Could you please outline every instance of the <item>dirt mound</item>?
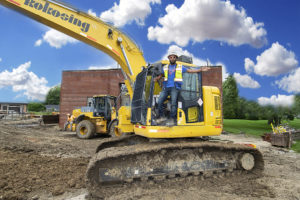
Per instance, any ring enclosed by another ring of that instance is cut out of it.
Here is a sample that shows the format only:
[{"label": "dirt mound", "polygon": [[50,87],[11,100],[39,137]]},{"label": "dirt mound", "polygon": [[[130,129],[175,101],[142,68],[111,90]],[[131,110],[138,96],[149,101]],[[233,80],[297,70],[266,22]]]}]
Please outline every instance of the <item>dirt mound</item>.
[{"label": "dirt mound", "polygon": [[195,177],[190,177],[183,179],[175,179],[164,182],[158,183],[154,182],[147,186],[143,186],[138,184],[132,184],[131,187],[135,189],[127,191],[123,191],[121,194],[118,190],[116,194],[107,198],[109,200],[118,199],[116,200],[127,199],[141,199],[145,200],[162,199],[174,199],[178,200],[195,199],[212,199],[210,200],[219,199],[223,200],[228,199],[270,199],[275,197],[273,189],[265,185],[257,183],[257,179],[254,179],[250,176],[246,176],[242,177],[233,177],[208,179],[200,180]]},{"label": "dirt mound", "polygon": [[25,199],[29,198],[31,192],[40,190],[41,191],[49,191],[53,196],[61,195],[69,189],[74,188],[78,189],[85,187],[84,183],[86,166],[88,162],[88,158],[59,158],[51,156],[43,156],[28,152],[0,150],[0,155],[1,159],[0,164],[0,199]]},{"label": "dirt mound", "polygon": [[62,194],[73,189],[85,188],[85,172],[89,159],[94,152],[98,143],[103,138],[96,138],[92,140],[81,140],[77,139],[74,133],[68,132],[60,132],[57,126],[41,126],[34,120],[27,121],[23,120],[21,121],[0,123],[0,199],[32,199],[32,197],[40,197],[35,199],[48,199]]},{"label": "dirt mound", "polygon": [[[88,140],[81,140],[76,137],[75,133],[59,131],[58,127],[54,126],[41,126],[34,121],[33,122],[27,121],[4,123],[0,120],[0,200],[5,199],[19,199],[42,200],[46,199],[59,200],[66,199],[75,200],[84,199],[87,194],[85,187],[85,173],[88,162],[103,137],[99,137]],[[200,180],[196,177],[188,177],[181,179],[175,179],[161,182],[157,181],[153,181],[146,185],[137,183],[132,183],[130,189],[122,192],[117,192],[106,198],[110,200],[133,199],[153,200],[154,199],[212,199],[231,200],[258,199],[280,199],[295,200],[300,199],[300,155],[281,148],[272,147],[269,143],[263,141],[259,138],[246,137],[245,135],[233,135],[229,134],[218,137],[224,140],[229,140],[238,143],[251,143],[256,144],[258,148],[263,154],[265,164],[265,168],[263,176],[259,178],[234,176],[236,177],[217,178]],[[110,189],[114,191],[115,187]]]}]

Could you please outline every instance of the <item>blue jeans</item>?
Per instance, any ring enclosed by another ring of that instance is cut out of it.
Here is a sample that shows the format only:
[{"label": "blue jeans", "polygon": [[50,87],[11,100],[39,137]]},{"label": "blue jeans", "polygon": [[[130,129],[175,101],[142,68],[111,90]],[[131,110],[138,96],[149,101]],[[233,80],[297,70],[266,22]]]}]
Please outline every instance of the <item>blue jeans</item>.
[{"label": "blue jeans", "polygon": [[176,120],[177,110],[177,99],[179,91],[179,89],[177,89],[174,87],[170,88],[163,88],[163,89],[160,94],[158,101],[159,117],[162,117],[164,112],[164,106],[163,104],[165,100],[166,100],[169,95],[171,96],[171,110],[170,117]]}]

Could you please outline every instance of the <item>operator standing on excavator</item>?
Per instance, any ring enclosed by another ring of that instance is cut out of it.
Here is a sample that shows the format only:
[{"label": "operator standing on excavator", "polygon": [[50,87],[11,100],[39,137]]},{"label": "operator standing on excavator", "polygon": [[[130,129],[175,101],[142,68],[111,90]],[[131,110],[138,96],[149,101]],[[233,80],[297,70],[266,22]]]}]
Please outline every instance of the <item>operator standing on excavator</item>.
[{"label": "operator standing on excavator", "polygon": [[209,67],[202,67],[199,69],[189,69],[182,65],[176,63],[178,56],[176,52],[171,52],[168,56],[168,57],[170,64],[163,67],[161,74],[154,79],[156,81],[160,80],[164,75],[164,77],[163,88],[160,94],[158,101],[158,107],[159,113],[157,123],[160,123],[166,120],[167,120],[163,115],[164,111],[164,107],[163,104],[166,99],[170,94],[171,100],[171,105],[170,120],[167,125],[172,126],[176,124],[177,108],[177,100],[179,91],[180,91],[183,79],[182,74],[186,72],[191,73],[197,73],[203,71],[207,71]]}]

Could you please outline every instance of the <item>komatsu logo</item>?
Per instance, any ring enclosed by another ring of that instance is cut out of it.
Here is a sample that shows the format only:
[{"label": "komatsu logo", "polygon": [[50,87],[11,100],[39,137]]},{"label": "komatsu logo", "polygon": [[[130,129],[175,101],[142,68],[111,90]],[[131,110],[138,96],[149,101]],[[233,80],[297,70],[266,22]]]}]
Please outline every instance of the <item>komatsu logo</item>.
[{"label": "komatsu logo", "polygon": [[55,10],[48,5],[50,5],[47,1],[44,5],[41,3],[37,2],[34,0],[25,0],[24,5],[26,5],[30,7],[48,14],[61,19],[61,20],[66,21],[79,27],[81,27],[81,30],[84,32],[88,32],[89,30],[90,24],[84,22],[83,24],[82,21],[76,18],[75,19],[73,14],[71,14],[69,15],[65,13],[61,13],[60,11],[56,10]]}]

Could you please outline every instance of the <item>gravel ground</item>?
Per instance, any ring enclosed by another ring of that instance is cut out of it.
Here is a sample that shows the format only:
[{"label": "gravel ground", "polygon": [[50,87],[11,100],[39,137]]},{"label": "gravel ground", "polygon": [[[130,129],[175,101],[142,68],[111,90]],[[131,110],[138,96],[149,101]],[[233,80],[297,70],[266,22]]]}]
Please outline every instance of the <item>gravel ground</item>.
[{"label": "gravel ground", "polygon": [[[22,121],[0,121],[0,200],[5,199],[47,199],[60,200],[64,199],[79,200],[86,199],[87,193],[85,186],[85,173],[88,162],[95,150],[98,144],[104,137],[97,137],[90,140],[81,140],[77,138],[74,133],[59,131],[58,126],[39,126],[37,119]],[[133,186],[132,188],[124,193],[112,195],[106,199],[142,199],[146,200],[161,199],[244,199],[277,199],[300,200],[300,155],[282,148],[274,147],[258,138],[248,137],[244,135],[237,135],[230,134],[216,137],[220,139],[233,141],[237,143],[251,143],[257,145],[257,147],[263,154],[265,162],[264,176],[254,179],[243,177],[232,177],[219,179],[201,180],[186,178],[178,182],[160,183]]]}]

